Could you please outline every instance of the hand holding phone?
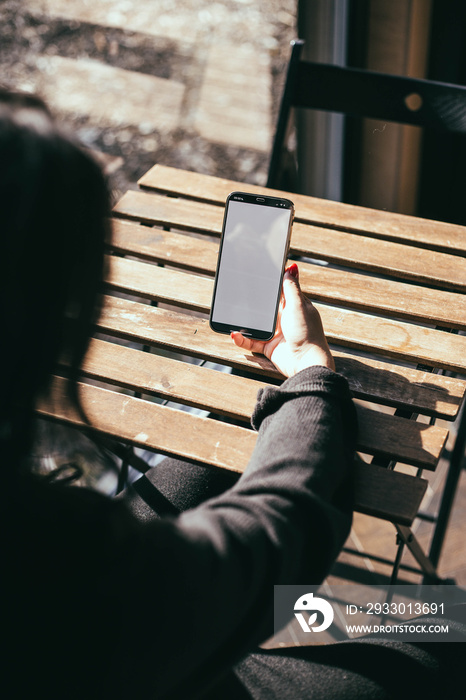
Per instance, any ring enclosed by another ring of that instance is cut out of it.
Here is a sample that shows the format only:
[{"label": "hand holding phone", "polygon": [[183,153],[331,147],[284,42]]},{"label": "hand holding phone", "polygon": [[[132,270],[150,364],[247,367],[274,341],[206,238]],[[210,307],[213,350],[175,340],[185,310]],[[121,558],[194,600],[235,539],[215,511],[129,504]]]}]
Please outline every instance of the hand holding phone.
[{"label": "hand holding phone", "polygon": [[267,356],[284,375],[288,377],[292,376],[301,370],[311,366],[324,366],[335,371],[334,361],[325,337],[319,313],[312,303],[302,293],[299,286],[299,273],[297,264],[293,263],[285,272],[283,284],[283,293],[278,316],[277,330],[273,338],[266,342],[246,337],[239,332],[232,332],[232,338],[235,344],[251,352],[261,353]]},{"label": "hand holding phone", "polygon": [[282,198],[239,192],[233,192],[227,197],[210,318],[211,328],[217,332],[229,334],[239,330],[244,336],[267,341],[274,336],[285,263],[288,250],[294,209],[293,202]]}]

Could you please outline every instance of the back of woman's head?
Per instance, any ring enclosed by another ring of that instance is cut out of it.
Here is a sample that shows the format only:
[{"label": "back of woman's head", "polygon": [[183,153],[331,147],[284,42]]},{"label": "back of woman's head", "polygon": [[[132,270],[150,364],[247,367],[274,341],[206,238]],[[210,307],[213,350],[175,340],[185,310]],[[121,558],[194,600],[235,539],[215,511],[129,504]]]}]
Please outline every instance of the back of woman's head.
[{"label": "back of woman's head", "polygon": [[65,354],[71,364],[71,397],[76,399],[73,389],[77,372],[87,347],[89,335],[97,313],[97,301],[102,278],[104,243],[108,225],[109,199],[106,183],[99,167],[87,153],[58,127],[45,105],[36,97],[0,90],[0,325],[2,337],[0,344],[0,444],[24,442],[27,438],[27,417],[38,395],[48,390],[50,375],[59,357]]}]

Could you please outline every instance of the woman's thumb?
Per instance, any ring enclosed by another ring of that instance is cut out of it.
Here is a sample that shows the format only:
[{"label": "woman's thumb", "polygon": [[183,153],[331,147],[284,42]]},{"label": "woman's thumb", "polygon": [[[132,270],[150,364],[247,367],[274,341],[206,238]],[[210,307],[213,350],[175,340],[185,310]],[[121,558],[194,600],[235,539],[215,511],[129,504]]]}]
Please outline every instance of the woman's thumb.
[{"label": "woman's thumb", "polygon": [[293,263],[285,269],[283,291],[286,303],[296,304],[300,299],[301,293],[299,283],[299,270],[296,263]]}]

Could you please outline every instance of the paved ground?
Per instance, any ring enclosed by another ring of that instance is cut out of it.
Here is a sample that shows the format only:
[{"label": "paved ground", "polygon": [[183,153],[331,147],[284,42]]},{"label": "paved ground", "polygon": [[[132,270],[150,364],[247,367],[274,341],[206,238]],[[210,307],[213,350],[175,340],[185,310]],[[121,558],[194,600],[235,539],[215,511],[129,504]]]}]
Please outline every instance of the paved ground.
[{"label": "paved ground", "polygon": [[156,162],[251,182],[264,183],[271,138],[290,41],[295,35],[295,0],[113,0],[0,0],[0,83],[41,93],[53,108],[76,128],[86,145],[107,155],[117,194],[134,185],[137,178]]}]

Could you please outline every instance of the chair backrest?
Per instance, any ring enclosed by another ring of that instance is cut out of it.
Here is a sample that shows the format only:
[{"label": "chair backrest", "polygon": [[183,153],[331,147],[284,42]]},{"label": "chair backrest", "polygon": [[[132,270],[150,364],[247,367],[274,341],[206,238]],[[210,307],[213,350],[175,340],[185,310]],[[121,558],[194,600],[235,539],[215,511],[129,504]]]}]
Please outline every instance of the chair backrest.
[{"label": "chair backrest", "polygon": [[419,126],[446,132],[466,133],[466,87],[444,83],[345,67],[300,60],[304,43],[301,39],[291,42],[292,48],[271,156],[267,187],[280,187],[281,164],[291,108],[307,108],[342,113],[346,115],[371,118]]}]

